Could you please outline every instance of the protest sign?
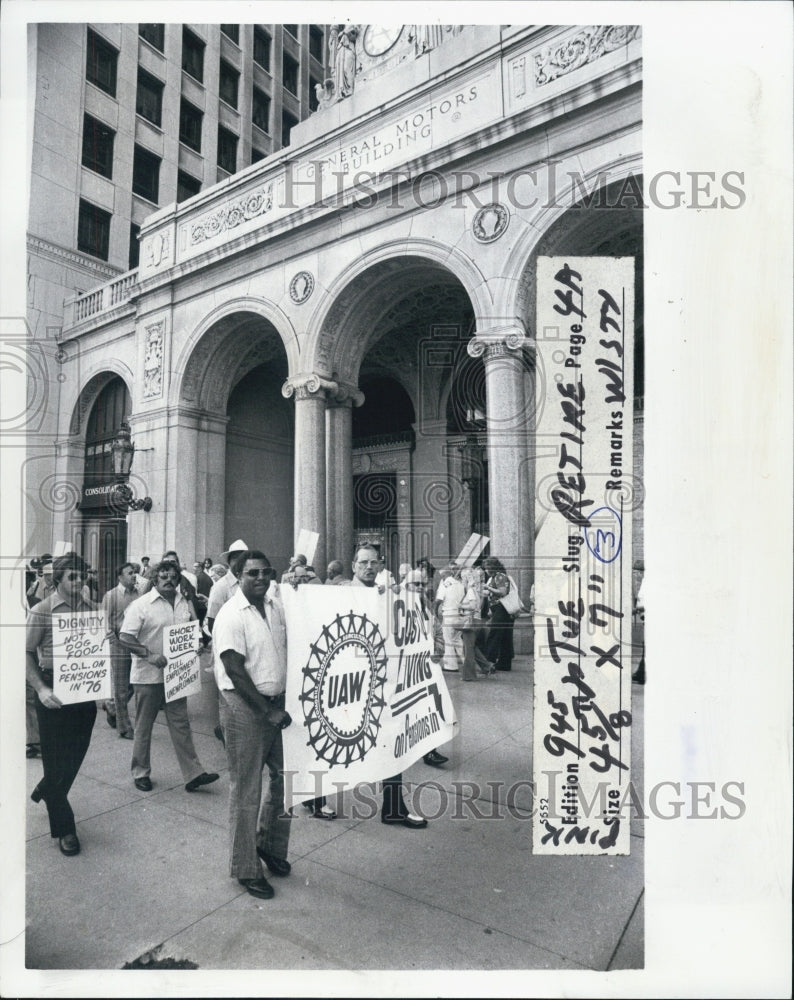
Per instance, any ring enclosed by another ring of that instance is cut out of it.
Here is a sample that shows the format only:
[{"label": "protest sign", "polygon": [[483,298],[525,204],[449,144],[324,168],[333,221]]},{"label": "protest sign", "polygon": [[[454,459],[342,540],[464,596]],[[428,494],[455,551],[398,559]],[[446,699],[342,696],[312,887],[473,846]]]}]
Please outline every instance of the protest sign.
[{"label": "protest sign", "polygon": [[167,626],[163,631],[163,654],[168,661],[163,672],[166,702],[170,702],[199,692],[201,688],[199,658],[198,654],[199,644],[199,623],[194,621]]},{"label": "protest sign", "polygon": [[631,559],[633,490],[633,396],[634,258],[539,258],[537,267],[538,368],[548,389],[538,422],[537,492],[539,505],[547,511],[535,547],[535,609],[540,621],[535,632],[534,774],[538,808],[533,819],[533,851],[548,854],[629,854],[628,810],[631,719]]},{"label": "protest sign", "polygon": [[99,611],[83,612],[66,611],[52,616],[54,693],[64,705],[95,700],[111,698],[110,664],[106,634],[106,621],[104,612]]},{"label": "protest sign", "polygon": [[286,707],[294,722],[284,732],[284,754],[288,803],[295,802],[393,776],[455,736],[456,719],[440,666],[430,660],[432,641],[430,621],[418,594],[408,591],[378,593],[378,589],[352,586],[331,588],[307,587],[282,589],[288,637],[288,659]]},{"label": "protest sign", "polygon": [[301,554],[305,556],[307,561],[307,565],[313,566],[314,559],[319,538],[319,533],[310,530],[301,528],[299,532],[298,539],[296,545],[295,554]]}]

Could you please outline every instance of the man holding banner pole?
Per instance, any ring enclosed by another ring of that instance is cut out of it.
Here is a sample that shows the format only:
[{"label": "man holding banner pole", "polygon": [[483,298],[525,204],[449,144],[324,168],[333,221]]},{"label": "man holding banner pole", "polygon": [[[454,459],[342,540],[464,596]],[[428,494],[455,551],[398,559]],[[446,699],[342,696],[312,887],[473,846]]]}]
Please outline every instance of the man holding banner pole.
[{"label": "man holding banner pole", "polygon": [[[235,566],[240,586],[219,611],[212,631],[216,682],[221,695],[220,712],[230,770],[230,873],[253,897],[271,899],[275,891],[262,873],[261,862],[276,876],[288,876],[292,868],[287,860],[291,818],[284,810],[283,746],[282,732],[293,721],[285,708],[287,661],[286,631],[281,604],[266,594],[274,574],[266,557],[260,550],[249,550],[241,554]],[[268,794],[262,799],[263,770],[266,766],[269,774]]]},{"label": "man holding banner pole", "polygon": [[[423,829],[428,825],[427,820],[410,812],[405,803],[402,792],[402,773],[383,780],[383,800],[381,812],[381,821],[386,824],[404,826],[410,829]],[[354,576],[351,586],[375,587],[377,575],[381,567],[380,555],[374,547],[363,545],[356,551],[352,566]]]},{"label": "man holding banner pole", "polygon": [[30,611],[27,621],[26,642],[26,679],[37,694],[36,710],[38,719],[44,776],[31,795],[34,802],[44,800],[48,810],[51,836],[58,839],[61,852],[68,857],[79,854],[80,844],[76,832],[74,815],[68,800],[68,794],[83,762],[89,746],[97,711],[95,699],[66,704],[54,693],[53,616],[71,617],[76,614],[95,611],[95,606],[83,598],[82,591],[87,575],[87,565],[78,555],[71,553],[53,560],[52,577],[56,590]]},{"label": "man holding banner pole", "polygon": [[119,638],[132,654],[131,681],[135,690],[136,704],[135,732],[131,767],[135,786],[139,791],[151,791],[150,745],[153,726],[159,710],[164,704],[168,728],[187,791],[194,792],[201,786],[217,781],[218,773],[206,773],[198,759],[193,743],[185,696],[167,700],[163,672],[168,665],[168,659],[164,654],[164,633],[171,626],[187,623],[196,617],[191,603],[186,600],[180,590],[181,570],[176,562],[166,560],[157,565],[153,572],[154,588],[130,604],[125,613]]}]

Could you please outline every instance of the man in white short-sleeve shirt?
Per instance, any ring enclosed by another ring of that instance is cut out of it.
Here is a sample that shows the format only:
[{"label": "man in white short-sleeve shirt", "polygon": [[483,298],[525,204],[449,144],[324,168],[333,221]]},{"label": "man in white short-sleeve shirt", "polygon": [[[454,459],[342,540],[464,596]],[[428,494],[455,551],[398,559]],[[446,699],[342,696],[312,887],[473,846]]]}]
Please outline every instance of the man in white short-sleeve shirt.
[{"label": "man in white short-sleeve shirt", "polygon": [[[285,621],[280,603],[267,595],[273,572],[265,555],[257,550],[246,550],[235,563],[240,586],[220,609],[213,628],[215,679],[221,695],[220,716],[230,768],[230,873],[251,895],[264,899],[272,898],[275,891],[263,875],[260,859],[274,876],[286,876],[292,870],[287,858],[291,817],[284,812],[283,751],[281,731],[292,722],[284,707],[287,663]],[[268,794],[262,799],[262,778],[265,765],[270,775]]]}]

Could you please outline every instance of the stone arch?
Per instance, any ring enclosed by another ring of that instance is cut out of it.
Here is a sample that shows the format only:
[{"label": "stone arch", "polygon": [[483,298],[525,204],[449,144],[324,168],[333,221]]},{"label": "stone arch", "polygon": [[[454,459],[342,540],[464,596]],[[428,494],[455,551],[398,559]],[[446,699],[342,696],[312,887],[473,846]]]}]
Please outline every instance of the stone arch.
[{"label": "stone arch", "polygon": [[182,349],[174,367],[176,375],[172,389],[172,405],[190,406],[211,412],[224,412],[230,394],[235,385],[252,369],[277,357],[285,351],[290,372],[296,368],[299,351],[297,334],[288,318],[278,307],[266,301],[243,297],[228,301],[211,311],[191,333]]},{"label": "stone arch", "polygon": [[362,360],[383,331],[383,324],[389,313],[406,295],[407,288],[433,284],[441,288],[458,288],[466,295],[476,324],[480,324],[493,313],[493,302],[486,278],[473,261],[457,249],[429,240],[400,240],[386,244],[364,255],[339,274],[327,289],[324,298],[310,318],[303,368],[344,382],[355,383]]},{"label": "stone arch", "polygon": [[69,438],[76,442],[84,442],[89,413],[101,391],[113,378],[120,377],[125,383],[131,399],[134,400],[132,372],[125,363],[113,358],[106,358],[86,378],[72,406],[69,427]]},{"label": "stone arch", "polygon": [[[582,201],[569,198],[545,207],[518,238],[505,263],[502,290],[496,303],[497,315],[512,317],[525,323],[528,334],[534,333],[534,315],[529,314],[534,302],[534,263],[537,255],[556,252],[556,246],[563,252],[570,252],[562,248],[567,239],[577,238],[582,245],[597,245],[594,240],[600,227],[615,230],[615,209],[588,210]],[[641,191],[642,171],[640,156],[633,156],[608,164],[602,164],[587,173],[585,180],[588,191],[593,191],[592,184],[602,176],[608,176],[611,182],[598,188],[608,197],[615,196],[633,180]],[[638,220],[641,231],[643,210],[641,206],[633,210],[627,207],[620,211],[634,215],[634,225]]]}]

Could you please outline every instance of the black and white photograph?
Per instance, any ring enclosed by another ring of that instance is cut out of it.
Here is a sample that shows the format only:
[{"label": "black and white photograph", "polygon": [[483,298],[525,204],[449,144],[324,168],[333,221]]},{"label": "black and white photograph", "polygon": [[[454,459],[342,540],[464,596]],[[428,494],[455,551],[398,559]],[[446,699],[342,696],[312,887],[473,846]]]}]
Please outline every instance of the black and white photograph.
[{"label": "black and white photograph", "polygon": [[783,3],[401,5],[228,3],[220,5],[9,1],[2,6],[2,153],[0,618],[4,855],[0,987],[4,996],[459,996],[786,996],[790,990],[791,816],[791,10]]}]

